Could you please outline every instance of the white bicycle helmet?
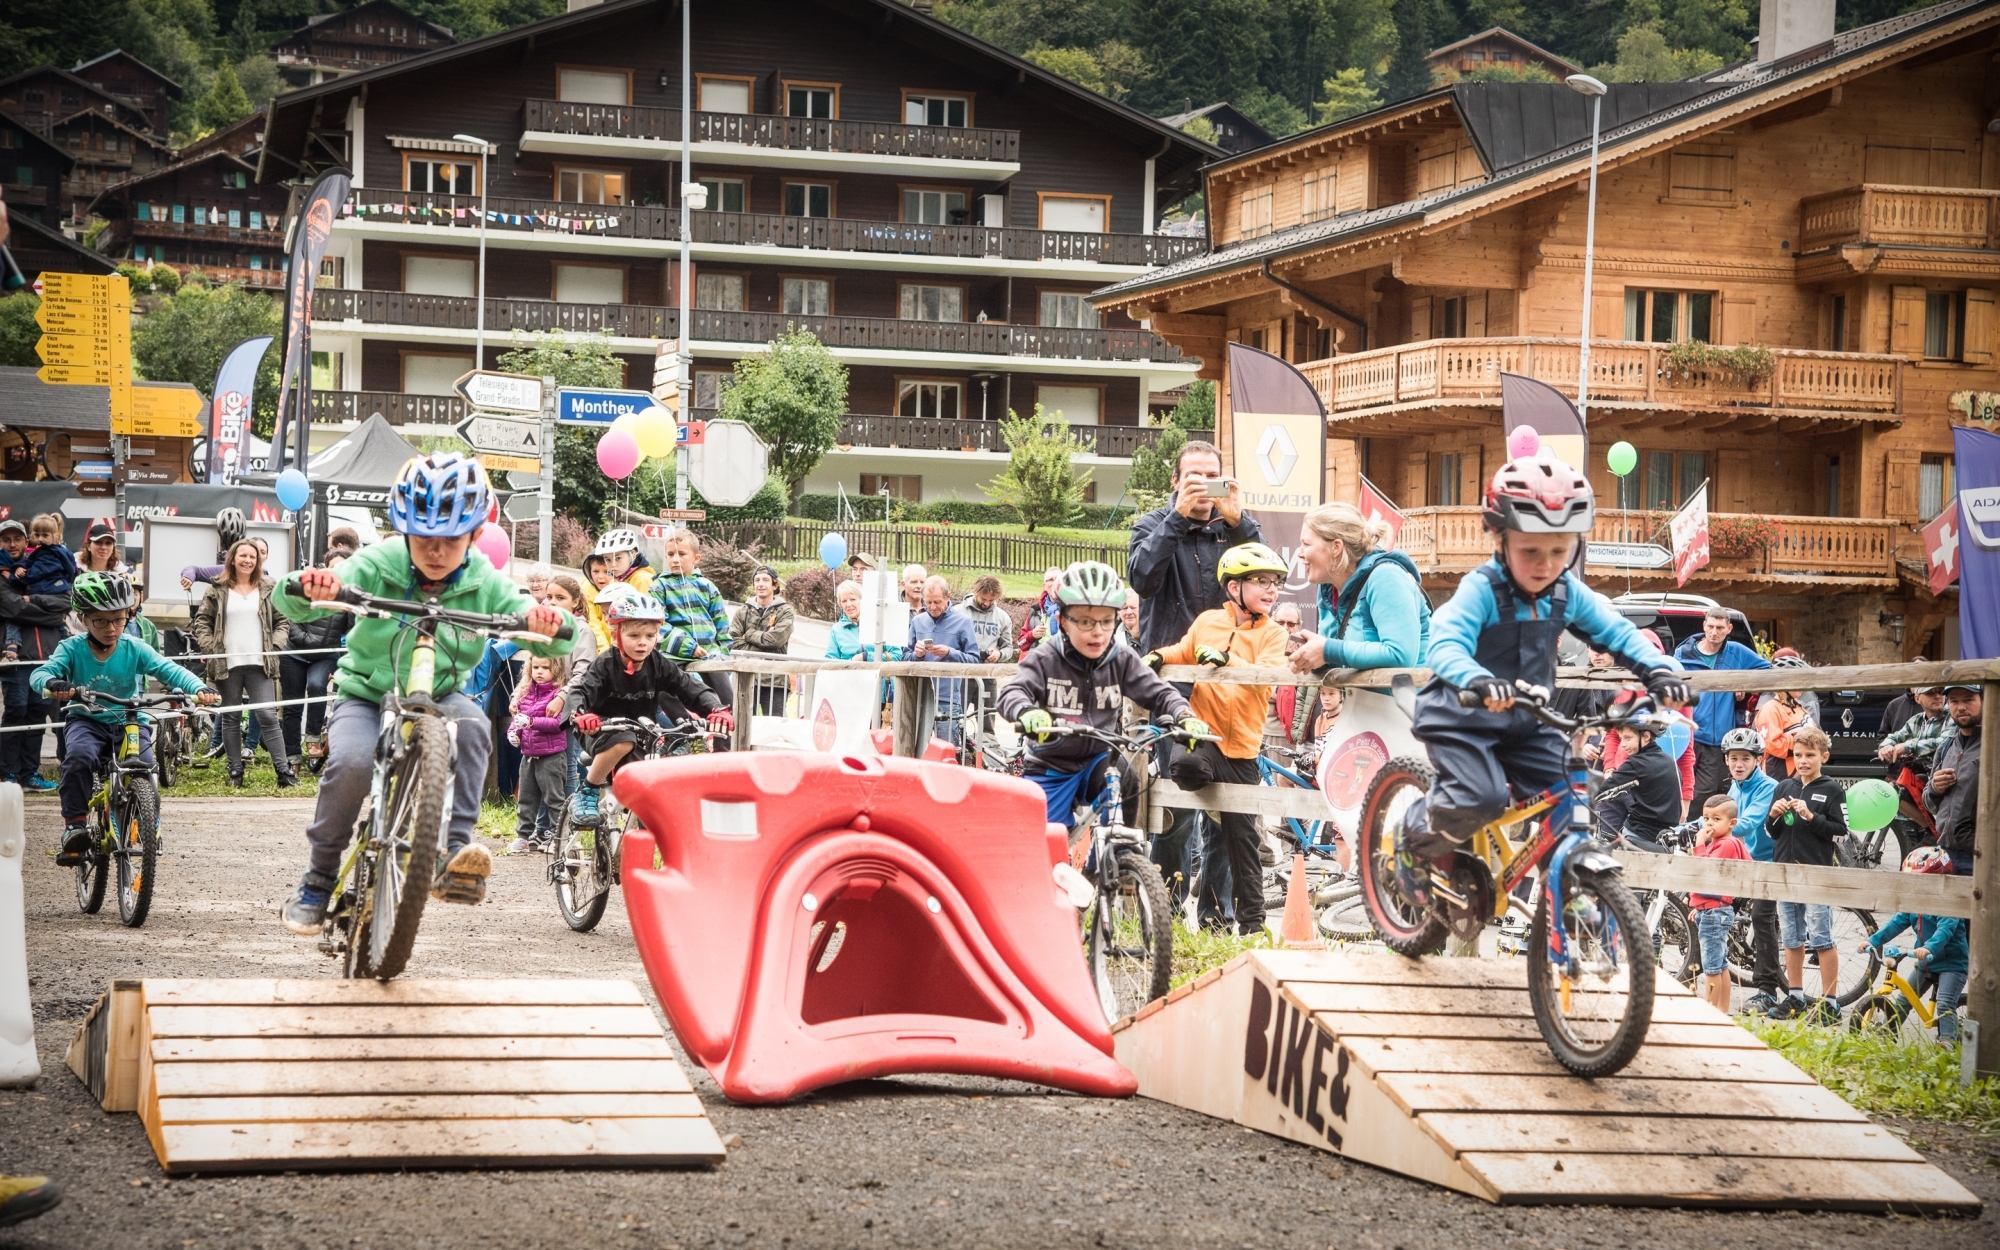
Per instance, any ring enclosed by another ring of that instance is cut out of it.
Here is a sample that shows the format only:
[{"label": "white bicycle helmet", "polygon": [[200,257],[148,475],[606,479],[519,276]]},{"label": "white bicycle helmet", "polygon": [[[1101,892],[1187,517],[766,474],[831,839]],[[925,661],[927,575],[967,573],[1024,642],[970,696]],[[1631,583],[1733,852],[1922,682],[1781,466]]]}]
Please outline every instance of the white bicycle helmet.
[{"label": "white bicycle helmet", "polygon": [[1061,607],[1077,606],[1122,607],[1127,597],[1126,586],[1114,570],[1107,565],[1097,561],[1079,561],[1070,565],[1062,574],[1056,590],[1056,600]]},{"label": "white bicycle helmet", "polygon": [[657,599],[619,582],[602,592],[597,602],[602,607],[607,624],[614,626],[623,621],[648,621],[665,622],[665,606]]},{"label": "white bicycle helmet", "polygon": [[639,535],[628,527],[608,530],[600,539],[590,554],[594,556],[605,556],[621,552],[637,552],[639,548]]},{"label": "white bicycle helmet", "polygon": [[1727,732],[1721,740],[1720,747],[1723,752],[1742,751],[1761,756],[1765,753],[1765,745],[1760,733],[1755,729],[1747,727],[1738,727]]}]

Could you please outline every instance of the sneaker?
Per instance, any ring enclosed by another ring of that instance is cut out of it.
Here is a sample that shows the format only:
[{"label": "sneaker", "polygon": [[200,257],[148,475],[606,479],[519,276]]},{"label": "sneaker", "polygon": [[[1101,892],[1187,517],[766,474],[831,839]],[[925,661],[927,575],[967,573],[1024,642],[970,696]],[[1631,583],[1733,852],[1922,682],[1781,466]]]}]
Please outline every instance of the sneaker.
[{"label": "sneaker", "polygon": [[508,847],[508,854],[513,855],[529,854],[538,849],[538,845],[526,838],[516,837]]},{"label": "sneaker", "polygon": [[461,848],[443,865],[434,882],[431,895],[440,901],[473,905],[483,901],[493,862],[491,852],[483,846],[475,843]]},{"label": "sneaker", "polygon": [[594,827],[599,823],[600,815],[599,803],[601,787],[587,783],[581,784],[571,801],[572,823],[579,827]]},{"label": "sneaker", "polygon": [[83,820],[65,822],[63,843],[56,860],[58,867],[73,867],[81,865],[91,845],[92,837],[90,826]]},{"label": "sneaker", "polygon": [[0,1227],[7,1227],[41,1215],[59,1204],[62,1197],[61,1187],[42,1176],[16,1176],[0,1174]]},{"label": "sneaker", "polygon": [[1741,1014],[1764,1016],[1770,1014],[1779,1004],[1779,1000],[1767,992],[1759,991],[1747,999],[1740,1010]]},{"label": "sneaker", "polygon": [[316,936],[322,931],[333,881],[317,872],[308,871],[292,895],[281,907],[281,919],[286,928],[301,936]]},{"label": "sneaker", "polygon": [[1813,1001],[1805,1017],[1815,1023],[1837,1027],[1841,1020],[1840,1008],[1836,1000],[1830,997],[1819,997]]},{"label": "sneaker", "polygon": [[42,777],[38,772],[23,783],[23,788],[28,791],[45,793],[59,790],[60,786],[58,782]]},{"label": "sneaker", "polygon": [[1802,994],[1792,993],[1787,995],[1765,1014],[1768,1018],[1778,1020],[1793,1019],[1805,1015],[1812,1010],[1812,1001]]}]

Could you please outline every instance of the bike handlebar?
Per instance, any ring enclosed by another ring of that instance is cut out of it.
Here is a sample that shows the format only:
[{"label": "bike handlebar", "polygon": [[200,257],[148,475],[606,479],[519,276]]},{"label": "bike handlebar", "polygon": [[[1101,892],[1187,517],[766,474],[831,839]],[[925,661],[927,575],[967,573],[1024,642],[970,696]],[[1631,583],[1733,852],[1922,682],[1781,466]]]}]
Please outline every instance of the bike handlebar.
[{"label": "bike handlebar", "polygon": [[131,708],[165,707],[183,705],[194,701],[197,696],[178,691],[172,691],[126,698],[83,687],[72,686],[69,692],[71,697],[87,703],[105,703]]},{"label": "bike handlebar", "polygon": [[[1553,694],[1546,688],[1534,685],[1523,679],[1516,679],[1514,701],[1542,723],[1565,733],[1624,724],[1628,718],[1606,714],[1565,717],[1547,705]],[[1460,706],[1475,709],[1485,708],[1485,701],[1476,691],[1462,688],[1455,693]]]},{"label": "bike handlebar", "polygon": [[[1162,738],[1169,738],[1191,744],[1203,741],[1220,743],[1223,739],[1213,734],[1197,734],[1149,725],[1138,726],[1124,735],[1086,725],[1057,722],[1036,733],[1044,737],[1082,737],[1092,739],[1120,750],[1138,750],[1150,746]],[[1031,732],[1021,729],[1019,722],[1009,722],[1017,731],[1025,735]]]},{"label": "bike handlebar", "polygon": [[[546,636],[529,629],[526,614],[483,614],[444,608],[434,601],[423,602],[379,597],[344,583],[332,601],[352,608],[360,615],[383,619],[407,616],[446,623],[456,627],[502,639],[566,640],[574,636],[574,624],[559,625],[554,635]],[[284,589],[293,596],[304,597],[299,574],[293,573],[287,577]]]}]

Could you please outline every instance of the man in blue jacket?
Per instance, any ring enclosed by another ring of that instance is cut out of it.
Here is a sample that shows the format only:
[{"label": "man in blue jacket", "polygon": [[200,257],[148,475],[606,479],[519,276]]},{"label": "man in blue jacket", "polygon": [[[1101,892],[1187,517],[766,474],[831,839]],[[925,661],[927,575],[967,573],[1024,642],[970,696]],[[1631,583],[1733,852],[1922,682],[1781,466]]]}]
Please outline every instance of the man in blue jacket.
[{"label": "man in blue jacket", "polygon": [[[930,576],[923,584],[923,610],[911,615],[909,660],[964,664],[979,664],[982,653],[973,620],[962,610],[952,605],[949,584],[943,576]],[[941,727],[943,735],[957,746],[963,741],[964,680],[932,680],[937,718],[946,721]]]},{"label": "man in blue jacket", "polygon": [[[1739,696],[1731,692],[1713,691],[1701,694],[1695,708],[1695,768],[1693,794],[1689,802],[1689,811],[1699,811],[1709,796],[1727,791],[1729,780],[1722,743],[1724,736],[1739,725]],[[1704,615],[1702,633],[1681,643],[1674,654],[1685,670],[1705,669],[1719,671],[1771,668],[1771,664],[1751,648],[1730,640],[1732,619],[1727,608],[1712,605]]]}]

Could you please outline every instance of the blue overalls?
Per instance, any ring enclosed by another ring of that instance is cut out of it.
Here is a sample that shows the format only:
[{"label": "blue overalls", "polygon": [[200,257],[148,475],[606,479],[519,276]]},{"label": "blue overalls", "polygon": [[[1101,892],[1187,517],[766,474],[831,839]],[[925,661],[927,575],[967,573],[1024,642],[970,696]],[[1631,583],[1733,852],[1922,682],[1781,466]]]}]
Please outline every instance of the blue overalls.
[{"label": "blue overalls", "polygon": [[[1519,795],[1538,793],[1562,781],[1569,757],[1564,736],[1536,720],[1519,705],[1502,714],[1459,705],[1457,689],[1435,678],[1420,691],[1412,733],[1426,746],[1437,776],[1427,802],[1429,827],[1462,845],[1480,827],[1500,815],[1511,801],[1509,786]],[[1473,658],[1490,673],[1510,684],[1519,678],[1552,689],[1556,671],[1558,642],[1566,626],[1568,581],[1560,578],[1553,587],[1549,618],[1517,621],[1516,589],[1504,573],[1487,564],[1478,570],[1490,583],[1499,620],[1483,629]]]}]

